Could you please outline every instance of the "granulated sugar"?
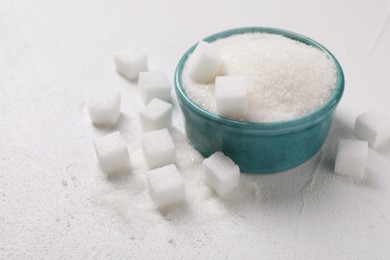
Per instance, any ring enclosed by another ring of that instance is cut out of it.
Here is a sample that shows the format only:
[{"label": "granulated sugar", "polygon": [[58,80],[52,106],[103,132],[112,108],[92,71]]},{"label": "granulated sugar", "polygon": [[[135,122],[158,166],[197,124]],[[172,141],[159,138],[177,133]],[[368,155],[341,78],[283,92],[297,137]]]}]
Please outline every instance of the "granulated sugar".
[{"label": "granulated sugar", "polygon": [[[329,99],[336,82],[335,66],[325,53],[316,48],[280,35],[261,33],[248,33],[231,36],[211,43],[221,51],[223,62],[220,75],[231,75],[248,77],[249,81],[247,89],[248,95],[248,112],[240,118],[232,118],[239,120],[257,122],[266,122],[288,120],[308,113],[316,109]],[[190,78],[189,68],[192,61],[190,56],[184,68],[182,78],[185,91],[191,100],[210,112],[217,113],[214,95],[214,83],[208,84],[197,83]]]}]

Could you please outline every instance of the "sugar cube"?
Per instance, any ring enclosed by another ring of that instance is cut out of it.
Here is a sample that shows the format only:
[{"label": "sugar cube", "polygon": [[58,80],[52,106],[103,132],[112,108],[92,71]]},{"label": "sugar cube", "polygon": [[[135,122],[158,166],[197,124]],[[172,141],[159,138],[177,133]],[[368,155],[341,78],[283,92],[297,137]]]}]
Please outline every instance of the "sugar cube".
[{"label": "sugar cube", "polygon": [[184,182],[181,175],[177,168],[174,164],[170,164],[147,172],[147,177],[149,189],[149,192],[157,208],[163,208],[178,202],[185,200],[185,189]]},{"label": "sugar cube", "polygon": [[213,82],[215,78],[218,74],[220,70],[221,66],[223,62],[222,59],[221,54],[218,48],[204,41],[200,41],[197,45],[196,48],[192,54],[191,63],[190,65],[189,63],[190,75],[192,79],[200,83],[209,83]]},{"label": "sugar cube", "polygon": [[161,129],[170,127],[172,122],[172,105],[158,98],[155,98],[147,104],[139,113],[139,117],[141,126],[144,132]]},{"label": "sugar cube", "polygon": [[368,141],[368,145],[373,148],[376,149],[381,146],[385,143],[390,140],[390,117],[381,111],[377,110],[369,110],[364,113],[356,118],[354,129],[354,135],[359,139]]},{"label": "sugar cube", "polygon": [[167,129],[162,129],[153,131],[143,133],[142,137],[143,151],[145,159],[150,169],[163,166],[169,164],[174,163],[175,159],[175,145],[169,132]]},{"label": "sugar cube", "polygon": [[105,136],[99,138],[94,142],[96,154],[101,168],[105,173],[109,174],[113,174],[124,170],[128,170],[130,167],[130,160],[128,150],[126,145],[120,133],[117,131],[112,133]]},{"label": "sugar cube", "polygon": [[147,71],[147,58],[146,54],[135,48],[131,47],[124,50],[114,55],[115,63],[117,72],[129,80],[133,80],[137,79],[140,72],[143,71]]},{"label": "sugar cube", "polygon": [[368,145],[367,141],[351,140],[340,138],[339,140],[336,157],[335,166],[335,173],[346,175],[360,179],[364,177],[368,154]]},{"label": "sugar cube", "polygon": [[226,156],[221,152],[216,152],[208,158],[204,160],[202,165],[203,169],[203,179],[208,186],[213,190],[221,197],[238,186],[239,182],[240,172],[239,168],[230,158]]},{"label": "sugar cube", "polygon": [[115,125],[119,117],[120,113],[120,102],[121,104],[120,94],[117,92],[107,92],[105,93],[101,93],[91,98],[88,105],[88,108],[91,120],[94,124]]},{"label": "sugar cube", "polygon": [[170,93],[171,89],[171,85],[167,76],[165,72],[161,71],[152,71],[150,72],[141,72],[139,76],[139,81],[138,83],[141,96],[145,104],[149,103],[153,98],[158,98],[165,101],[169,102],[171,99]]},{"label": "sugar cube", "polygon": [[233,117],[240,117],[246,114],[248,107],[247,87],[248,83],[248,79],[244,77],[234,76],[222,76],[216,77],[215,84],[215,97],[217,113],[222,116]]}]

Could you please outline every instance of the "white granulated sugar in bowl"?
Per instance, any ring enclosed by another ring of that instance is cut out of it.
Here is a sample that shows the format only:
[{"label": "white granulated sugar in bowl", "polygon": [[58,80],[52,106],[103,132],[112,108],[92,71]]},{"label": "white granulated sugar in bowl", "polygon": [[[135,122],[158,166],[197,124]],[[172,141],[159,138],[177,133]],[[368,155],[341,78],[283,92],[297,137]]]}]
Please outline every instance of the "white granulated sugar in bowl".
[{"label": "white granulated sugar in bowl", "polygon": [[[220,74],[231,76],[244,76],[250,80],[247,87],[248,101],[248,112],[239,118],[230,118],[244,121],[259,122],[283,121],[304,115],[316,109],[328,100],[336,83],[336,71],[334,63],[330,60],[326,54],[317,48],[280,35],[265,33],[244,33],[219,39],[211,43],[219,49],[222,55],[223,63]],[[204,109],[217,114],[214,92],[215,83],[205,84],[198,83],[191,78],[189,70],[192,61],[190,56],[184,68],[182,78],[184,88],[189,98]]]}]

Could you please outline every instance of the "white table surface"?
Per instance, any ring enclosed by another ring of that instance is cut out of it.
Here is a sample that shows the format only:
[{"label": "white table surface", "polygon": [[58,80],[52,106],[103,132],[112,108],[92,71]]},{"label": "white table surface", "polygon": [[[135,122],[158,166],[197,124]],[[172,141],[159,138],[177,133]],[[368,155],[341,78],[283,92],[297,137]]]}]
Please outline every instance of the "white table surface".
[{"label": "white table surface", "polygon": [[[390,112],[390,1],[371,1],[229,1],[105,1],[1,0],[0,5],[0,259],[56,258],[77,259],[83,258],[110,259],[194,259],[390,259],[390,144],[376,152],[370,149],[365,180],[359,183],[333,173],[334,151],[338,136],[352,138],[352,129],[356,116],[369,109],[375,108]],[[155,210],[147,191],[142,160],[139,149],[137,111],[142,104],[135,84],[125,80],[115,72],[112,54],[130,45],[136,46],[148,53],[150,70],[165,70],[172,80],[176,64],[184,51],[201,38],[219,31],[242,26],[265,26],[282,28],[303,34],[323,44],[338,58],[344,70],[346,81],[345,93],[337,111],[333,129],[325,146],[311,161],[289,172],[267,175],[242,175],[240,187],[225,199],[219,199],[201,182],[198,167],[201,158],[184,142],[182,118],[175,101],[174,124],[178,130],[173,130],[178,149],[179,166],[186,180],[187,203],[164,212]],[[107,179],[98,167],[92,141],[97,137],[119,129],[128,142],[134,170],[122,179]],[[122,96],[122,115],[118,126],[112,129],[99,129],[90,124],[86,106],[89,96],[106,89],[119,90]],[[186,151],[187,158],[181,158],[180,151]]]}]

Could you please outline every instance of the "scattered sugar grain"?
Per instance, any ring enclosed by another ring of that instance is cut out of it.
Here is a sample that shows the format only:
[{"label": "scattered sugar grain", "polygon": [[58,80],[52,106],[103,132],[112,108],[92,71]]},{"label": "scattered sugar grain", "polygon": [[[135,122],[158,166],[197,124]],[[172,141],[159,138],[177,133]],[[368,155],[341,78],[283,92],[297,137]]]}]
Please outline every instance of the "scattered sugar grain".
[{"label": "scattered sugar grain", "polygon": [[181,131],[174,127],[170,131],[170,132],[175,144],[176,156],[176,165],[181,172],[185,172],[189,174],[197,174],[197,170],[201,167],[204,158],[198,151],[193,148],[193,146],[186,136],[184,132]]}]

